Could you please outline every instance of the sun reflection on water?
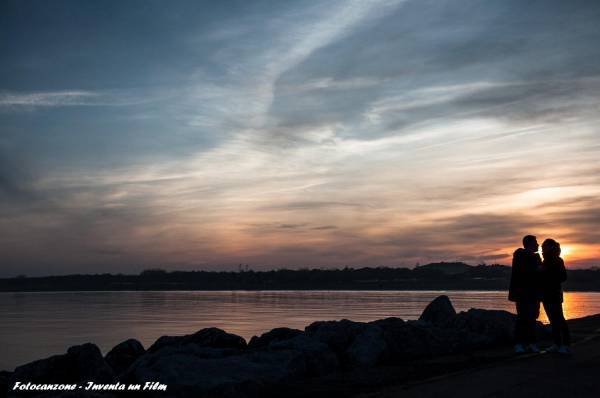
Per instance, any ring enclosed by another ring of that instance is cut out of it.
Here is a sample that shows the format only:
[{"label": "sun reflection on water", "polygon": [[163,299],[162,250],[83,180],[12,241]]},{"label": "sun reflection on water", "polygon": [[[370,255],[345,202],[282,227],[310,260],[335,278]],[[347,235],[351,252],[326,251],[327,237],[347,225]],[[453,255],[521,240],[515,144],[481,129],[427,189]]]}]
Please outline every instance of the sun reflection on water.
[{"label": "sun reflection on water", "polygon": [[[587,315],[586,311],[585,304],[578,299],[578,295],[570,293],[563,293],[563,302],[562,306],[565,319],[577,318],[583,316]],[[537,319],[545,323],[549,323],[548,317],[544,310],[543,305],[541,305],[540,312],[540,317]]]}]

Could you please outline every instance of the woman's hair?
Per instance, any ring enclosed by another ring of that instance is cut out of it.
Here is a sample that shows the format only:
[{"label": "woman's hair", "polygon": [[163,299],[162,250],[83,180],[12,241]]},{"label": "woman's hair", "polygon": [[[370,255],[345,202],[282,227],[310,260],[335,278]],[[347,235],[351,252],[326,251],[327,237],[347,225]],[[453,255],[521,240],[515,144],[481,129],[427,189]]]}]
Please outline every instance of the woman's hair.
[{"label": "woman's hair", "polygon": [[559,257],[561,253],[561,249],[559,243],[553,239],[548,238],[544,241],[542,245],[542,253],[544,257],[544,258],[555,257]]}]

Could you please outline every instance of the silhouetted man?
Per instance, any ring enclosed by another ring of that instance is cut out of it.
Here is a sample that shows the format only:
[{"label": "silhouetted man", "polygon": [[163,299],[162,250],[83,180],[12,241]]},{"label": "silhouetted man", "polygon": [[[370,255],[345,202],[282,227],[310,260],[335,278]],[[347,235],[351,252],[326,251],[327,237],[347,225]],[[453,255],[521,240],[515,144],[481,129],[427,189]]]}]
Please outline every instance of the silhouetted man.
[{"label": "silhouetted man", "polygon": [[537,275],[542,262],[538,252],[539,247],[536,237],[532,235],[528,235],[523,238],[523,247],[516,250],[513,255],[511,278],[509,292],[509,300],[516,303],[517,318],[515,328],[515,353],[523,353],[527,351],[534,352],[540,352],[536,344],[536,320],[539,315],[540,302],[539,297]]}]

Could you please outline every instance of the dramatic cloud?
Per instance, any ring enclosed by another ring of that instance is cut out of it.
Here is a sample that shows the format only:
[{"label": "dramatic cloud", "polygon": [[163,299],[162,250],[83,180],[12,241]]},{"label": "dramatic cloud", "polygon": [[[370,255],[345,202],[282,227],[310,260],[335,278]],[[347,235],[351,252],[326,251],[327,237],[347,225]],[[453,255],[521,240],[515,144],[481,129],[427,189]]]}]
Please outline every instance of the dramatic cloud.
[{"label": "dramatic cloud", "polygon": [[408,0],[206,2],[182,1],[170,4],[148,1],[87,3],[65,0],[46,5],[5,1],[0,9],[0,54],[0,234],[0,275],[105,272],[136,272],[153,266],[174,269],[236,269],[240,262],[256,268],[319,266],[403,265],[444,260],[508,263],[523,234],[556,238],[572,252],[566,257],[568,267],[597,265],[600,260],[599,212],[600,158],[600,6],[593,1],[503,2]]}]

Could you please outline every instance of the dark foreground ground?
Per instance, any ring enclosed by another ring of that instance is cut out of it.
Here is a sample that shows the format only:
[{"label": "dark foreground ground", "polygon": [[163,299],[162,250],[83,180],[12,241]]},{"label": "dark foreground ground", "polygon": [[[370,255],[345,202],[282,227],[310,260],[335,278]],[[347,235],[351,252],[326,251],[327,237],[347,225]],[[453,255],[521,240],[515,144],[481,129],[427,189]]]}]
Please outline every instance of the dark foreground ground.
[{"label": "dark foreground ground", "polygon": [[[314,380],[309,384],[298,385],[288,391],[282,391],[282,397],[326,397],[383,398],[400,397],[404,398],[453,397],[508,397],[512,398],[527,397],[587,397],[600,397],[600,314],[593,316],[570,320],[569,324],[574,342],[572,356],[547,353],[514,356],[511,346],[473,352],[468,354],[442,357],[414,362],[405,366],[382,368],[346,374],[342,377]],[[550,346],[552,341],[542,341],[541,348]]]},{"label": "dark foreground ground", "polygon": [[380,392],[361,395],[363,398],[412,397],[422,398],[433,397],[509,397],[513,398],[524,397],[600,397],[600,339],[597,338],[583,341],[575,347],[574,355],[567,358],[552,354],[543,354],[520,359],[505,361],[493,366],[470,370],[410,385],[384,389]]}]

